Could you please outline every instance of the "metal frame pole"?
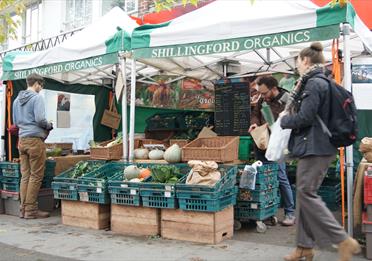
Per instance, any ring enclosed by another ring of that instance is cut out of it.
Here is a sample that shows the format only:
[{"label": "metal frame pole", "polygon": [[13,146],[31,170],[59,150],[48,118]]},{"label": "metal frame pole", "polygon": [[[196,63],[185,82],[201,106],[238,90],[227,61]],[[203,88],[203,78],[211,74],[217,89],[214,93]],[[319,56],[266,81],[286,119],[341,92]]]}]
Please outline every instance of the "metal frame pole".
[{"label": "metal frame pole", "polygon": [[2,101],[0,109],[0,161],[2,161],[6,159],[5,141],[6,129],[6,120],[5,122],[6,114],[6,101],[7,103],[6,91],[7,89],[5,84],[1,84],[0,82],[0,89],[1,89],[0,93],[2,97]]},{"label": "metal frame pole", "polygon": [[130,105],[130,120],[129,141],[129,161],[133,162],[134,158],[134,142],[135,122],[135,104],[136,96],[135,98],[136,90],[136,61],[133,57],[132,59],[131,72],[131,93],[130,100],[131,98]]},{"label": "metal frame pole", "polygon": [[121,97],[122,113],[122,124],[123,144],[123,160],[126,161],[128,160],[128,134],[127,113],[127,87],[126,66],[126,60],[125,56],[120,58],[121,68],[121,72],[123,80],[123,88]]},{"label": "metal frame pole", "polygon": [[[348,224],[348,234],[353,237],[353,184],[354,180],[353,173],[354,175],[353,165],[354,167],[353,160],[353,145],[346,147],[346,155],[347,177],[347,190]],[[346,23],[343,26],[343,41],[344,63],[344,86],[348,91],[352,92],[351,69],[351,57],[349,44],[350,40],[350,25]]]}]

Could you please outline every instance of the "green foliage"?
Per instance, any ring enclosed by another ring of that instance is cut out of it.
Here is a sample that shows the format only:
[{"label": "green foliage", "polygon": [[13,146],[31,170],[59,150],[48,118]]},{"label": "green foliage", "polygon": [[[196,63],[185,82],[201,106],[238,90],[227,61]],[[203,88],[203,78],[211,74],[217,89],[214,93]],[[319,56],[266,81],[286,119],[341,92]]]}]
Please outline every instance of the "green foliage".
[{"label": "green foliage", "polygon": [[4,43],[5,42],[7,38],[13,39],[17,39],[17,36],[16,32],[17,28],[21,25],[21,20],[14,21],[11,16],[13,14],[20,16],[21,16],[25,9],[24,0],[1,0],[0,3],[0,44]]}]

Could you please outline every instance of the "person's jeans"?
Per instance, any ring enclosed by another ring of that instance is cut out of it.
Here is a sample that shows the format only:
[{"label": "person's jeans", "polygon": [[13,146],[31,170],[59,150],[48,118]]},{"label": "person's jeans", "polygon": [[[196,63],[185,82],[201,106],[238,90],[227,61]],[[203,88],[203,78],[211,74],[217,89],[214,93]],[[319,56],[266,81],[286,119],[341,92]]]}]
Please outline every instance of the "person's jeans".
[{"label": "person's jeans", "polygon": [[280,193],[283,200],[285,215],[292,216],[294,215],[295,211],[295,206],[293,196],[292,189],[289,182],[286,171],[286,166],[285,162],[283,163],[279,163],[279,169],[278,176]]}]

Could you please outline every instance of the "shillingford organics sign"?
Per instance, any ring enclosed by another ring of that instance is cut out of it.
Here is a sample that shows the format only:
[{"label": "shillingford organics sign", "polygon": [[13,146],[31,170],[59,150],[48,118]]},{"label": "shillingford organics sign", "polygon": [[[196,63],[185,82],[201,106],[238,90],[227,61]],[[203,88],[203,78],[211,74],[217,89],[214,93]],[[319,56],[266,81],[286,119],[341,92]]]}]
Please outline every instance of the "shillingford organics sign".
[{"label": "shillingford organics sign", "polygon": [[140,48],[142,49],[135,50],[135,56],[145,58],[154,58],[177,57],[186,56],[205,55],[215,53],[225,53],[246,50],[250,50],[289,45],[311,41],[322,40],[337,38],[339,34],[339,30],[338,25],[334,26],[330,26],[282,33],[259,36],[243,38],[232,39],[213,41],[201,43],[177,45],[166,47]]}]

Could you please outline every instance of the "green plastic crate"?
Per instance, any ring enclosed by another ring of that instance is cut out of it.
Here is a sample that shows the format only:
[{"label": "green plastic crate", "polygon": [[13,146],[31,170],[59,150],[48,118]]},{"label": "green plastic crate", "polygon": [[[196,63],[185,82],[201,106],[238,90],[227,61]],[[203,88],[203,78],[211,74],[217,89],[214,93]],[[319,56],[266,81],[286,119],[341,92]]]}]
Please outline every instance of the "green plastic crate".
[{"label": "green plastic crate", "polygon": [[239,147],[239,160],[248,160],[250,159],[252,144],[252,138],[249,136],[240,136]]},{"label": "green plastic crate", "polygon": [[108,191],[100,188],[93,188],[87,185],[88,186],[82,185],[78,186],[78,190],[80,201],[87,202],[103,204],[109,204],[110,202],[110,197]]},{"label": "green plastic crate", "polygon": [[55,199],[68,200],[75,200],[75,201],[79,200],[79,195],[76,186],[72,186],[70,183],[58,182],[59,183],[53,182],[52,185],[54,196]]},{"label": "green plastic crate", "polygon": [[2,190],[13,192],[19,192],[20,190],[20,179],[18,178],[5,177],[1,177]]},{"label": "green plastic crate", "polygon": [[[271,163],[269,164],[265,164],[257,169],[256,180],[256,184],[261,184],[270,182],[274,178],[272,177],[277,178],[279,169],[279,165],[275,163]],[[244,168],[246,164],[240,164],[238,165],[237,166],[237,184],[239,183],[240,179],[241,176],[244,170]]]},{"label": "green plastic crate", "polygon": [[274,197],[272,199],[259,202],[249,201],[238,201],[239,208],[240,207],[241,207],[253,209],[264,209],[274,205],[276,205],[280,203],[280,197],[278,196]]},{"label": "green plastic crate", "polygon": [[237,167],[235,166],[223,165],[219,165],[219,170],[221,173],[222,177],[214,186],[198,185],[193,185],[185,184],[187,176],[183,177],[180,181],[180,183],[176,184],[176,188],[177,194],[182,193],[193,193],[191,194],[200,193],[206,194],[211,193],[215,193],[224,190],[232,188],[235,186],[236,182]]},{"label": "green plastic crate", "polygon": [[122,172],[118,173],[111,178],[109,179],[108,184],[109,193],[111,198],[111,203],[113,204],[124,205],[139,206],[141,205],[141,201],[139,189],[140,187],[140,183],[131,182],[127,182],[123,181],[123,176]]},{"label": "green plastic crate", "polygon": [[[73,167],[54,177],[51,186],[54,192],[54,196],[57,200],[58,199],[79,200],[78,190],[77,189],[78,179],[76,178],[70,178],[70,176],[74,169],[74,167]],[[94,164],[102,164],[102,167],[105,162],[103,161],[90,160],[86,162],[91,165]]]},{"label": "green plastic crate", "polygon": [[[3,176],[5,177],[20,178],[21,176],[20,164],[19,163],[7,162],[0,162],[0,167],[2,175]],[[54,176],[55,166],[56,166],[56,162],[51,160],[47,160],[45,163],[45,171],[44,176]]]},{"label": "green plastic crate", "polygon": [[[279,193],[279,191],[278,186],[277,188],[267,189],[269,190],[264,190],[258,191],[260,190],[254,190],[240,189],[239,191],[238,200],[241,201],[249,201],[260,202],[264,202],[268,201],[273,200],[278,197]],[[242,198],[242,193],[246,193],[247,194],[243,197]]]},{"label": "green plastic crate", "polygon": [[236,199],[238,190],[237,186],[222,192],[218,198],[208,198],[210,199],[204,198],[201,194],[200,197],[194,195],[190,197],[184,197],[177,195],[179,203],[179,208],[183,210],[191,211],[204,212],[216,212],[220,211],[229,206],[236,204]]},{"label": "green plastic crate", "polygon": [[158,196],[141,196],[142,200],[142,203],[144,207],[159,208],[167,208],[174,209],[178,207],[178,202],[175,197],[169,197],[159,196],[161,195],[162,195],[160,191]]},{"label": "green plastic crate", "polygon": [[237,204],[234,209],[234,218],[241,221],[255,220],[256,221],[263,221],[271,217],[275,216],[278,210],[278,204],[270,206],[266,208],[262,209],[252,209],[248,207],[241,206]]}]

